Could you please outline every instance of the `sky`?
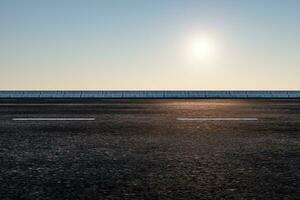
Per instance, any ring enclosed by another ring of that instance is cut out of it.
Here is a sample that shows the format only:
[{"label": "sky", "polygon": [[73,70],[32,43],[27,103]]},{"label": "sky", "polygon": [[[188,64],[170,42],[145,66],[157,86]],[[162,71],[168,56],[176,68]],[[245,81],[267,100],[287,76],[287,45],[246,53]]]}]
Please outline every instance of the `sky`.
[{"label": "sky", "polygon": [[76,90],[190,90],[225,90],[300,89],[300,0],[141,0],[0,0],[0,90],[53,90],[57,89]]}]

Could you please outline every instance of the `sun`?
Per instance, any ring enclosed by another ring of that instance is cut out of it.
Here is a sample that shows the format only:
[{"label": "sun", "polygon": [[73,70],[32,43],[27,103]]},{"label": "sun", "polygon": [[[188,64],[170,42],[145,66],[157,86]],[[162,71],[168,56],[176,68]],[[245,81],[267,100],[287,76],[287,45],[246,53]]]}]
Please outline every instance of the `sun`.
[{"label": "sun", "polygon": [[216,57],[217,51],[216,41],[211,37],[207,36],[195,36],[189,39],[187,46],[187,56],[190,61],[194,63],[209,63],[213,62]]}]

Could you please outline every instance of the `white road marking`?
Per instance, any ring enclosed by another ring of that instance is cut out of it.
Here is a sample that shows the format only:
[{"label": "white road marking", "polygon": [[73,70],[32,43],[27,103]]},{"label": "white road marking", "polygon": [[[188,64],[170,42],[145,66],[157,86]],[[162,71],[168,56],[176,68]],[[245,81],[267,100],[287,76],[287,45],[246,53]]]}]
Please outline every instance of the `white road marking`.
[{"label": "white road marking", "polygon": [[182,121],[256,121],[259,119],[257,118],[177,118],[177,120]]},{"label": "white road marking", "polygon": [[16,121],[93,121],[96,119],[94,118],[14,118],[11,120]]}]

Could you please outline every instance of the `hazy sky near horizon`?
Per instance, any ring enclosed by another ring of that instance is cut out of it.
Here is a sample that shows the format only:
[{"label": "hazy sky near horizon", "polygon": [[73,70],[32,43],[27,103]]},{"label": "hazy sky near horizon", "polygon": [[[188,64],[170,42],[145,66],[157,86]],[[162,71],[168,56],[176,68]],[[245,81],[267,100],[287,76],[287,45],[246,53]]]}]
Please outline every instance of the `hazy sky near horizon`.
[{"label": "hazy sky near horizon", "polygon": [[[300,89],[300,0],[143,0],[0,0],[0,89]],[[189,54],[195,53],[189,45],[203,39],[207,37],[210,42],[203,50],[196,51],[197,55],[192,58]]]}]

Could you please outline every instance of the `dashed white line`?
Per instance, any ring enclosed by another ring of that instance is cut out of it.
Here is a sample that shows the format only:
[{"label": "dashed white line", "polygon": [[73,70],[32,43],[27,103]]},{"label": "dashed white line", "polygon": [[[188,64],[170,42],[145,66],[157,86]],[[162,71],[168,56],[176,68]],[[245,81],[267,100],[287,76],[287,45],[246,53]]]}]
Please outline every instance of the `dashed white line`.
[{"label": "dashed white line", "polygon": [[96,119],[94,118],[14,118],[11,120],[16,121],[93,121]]},{"label": "dashed white line", "polygon": [[183,118],[181,117],[176,119],[179,121],[256,121],[259,119],[257,118]]}]

